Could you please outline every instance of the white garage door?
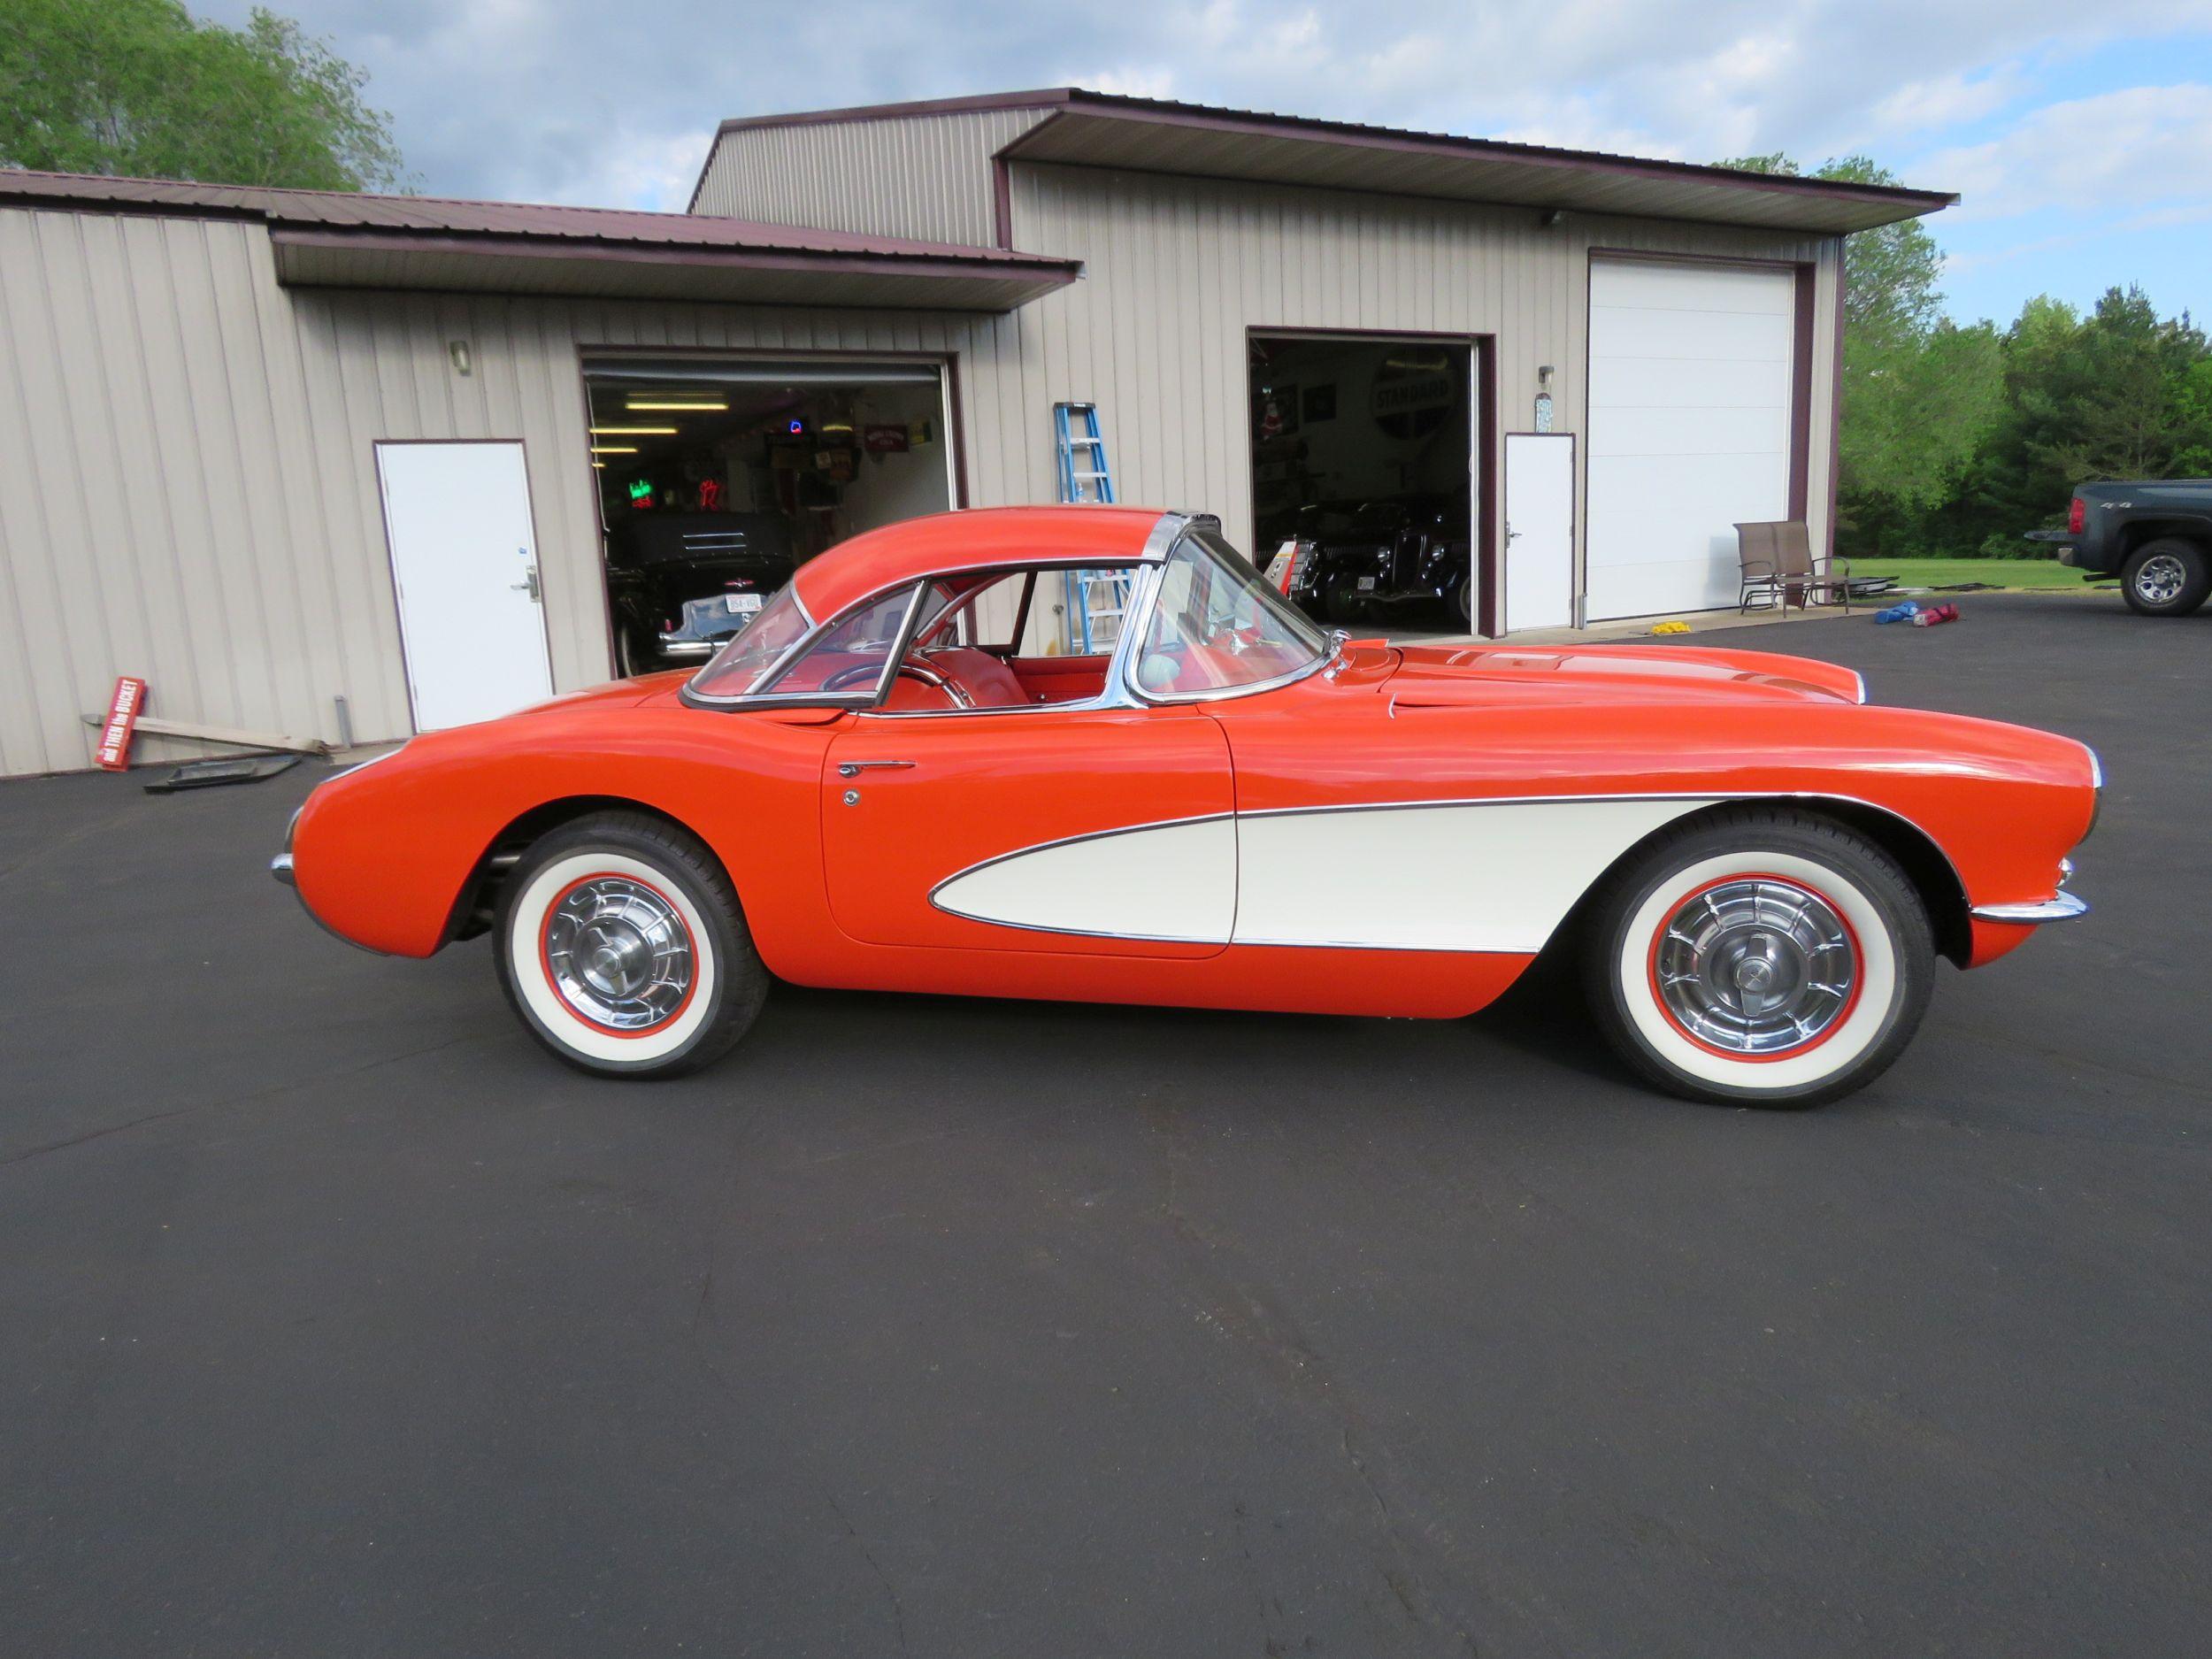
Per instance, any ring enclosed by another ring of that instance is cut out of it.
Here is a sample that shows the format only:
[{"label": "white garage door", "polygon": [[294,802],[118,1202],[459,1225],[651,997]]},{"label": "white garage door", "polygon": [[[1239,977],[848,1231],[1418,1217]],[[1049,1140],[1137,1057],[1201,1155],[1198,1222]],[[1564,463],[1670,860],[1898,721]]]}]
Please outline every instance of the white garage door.
[{"label": "white garage door", "polygon": [[1733,606],[1739,592],[1735,524],[1788,516],[1795,278],[1788,272],[1600,260],[1591,271],[1586,617],[1590,620]]}]

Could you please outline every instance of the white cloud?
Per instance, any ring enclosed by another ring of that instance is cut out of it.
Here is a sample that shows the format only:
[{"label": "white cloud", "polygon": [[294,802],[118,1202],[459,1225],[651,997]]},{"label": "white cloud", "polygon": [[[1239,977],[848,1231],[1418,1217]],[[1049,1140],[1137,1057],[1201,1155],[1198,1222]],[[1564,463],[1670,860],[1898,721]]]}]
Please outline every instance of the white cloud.
[{"label": "white cloud", "polygon": [[[550,200],[684,201],[690,160],[723,116],[1075,82],[1126,93],[1694,160],[1784,149],[1808,163],[1863,148],[1888,161],[1909,141],[1930,151],[1901,170],[1915,182],[1966,189],[1976,210],[2013,211],[2118,182],[2130,159],[2165,178],[2185,170],[2183,153],[2211,154],[2201,122],[2173,101],[2188,88],[2129,95],[2076,119],[2058,105],[1987,144],[1941,143],[1961,123],[1985,122],[2034,94],[2039,79],[2104,42],[2212,29],[2212,0],[1487,0],[1479,7],[1428,0],[1118,0],[1111,6],[1018,0],[849,0],[833,11],[724,0],[638,0],[613,13],[594,0],[287,0],[284,8],[371,73],[370,97],[395,111],[399,142],[430,191]],[[227,21],[241,19],[250,0],[195,0]],[[2167,100],[2137,119],[2128,96]],[[2169,200],[2152,191],[2128,199],[2149,208]]]},{"label": "white cloud", "polygon": [[1958,72],[1908,84],[1876,104],[1869,113],[1870,125],[1878,132],[1899,135],[1941,130],[1982,119],[2026,96],[2033,81],[2024,63],[2012,60],[1979,72]]},{"label": "white cloud", "polygon": [[1963,195],[1961,218],[1999,219],[2052,208],[2111,211],[2212,201],[2207,162],[2212,156],[2212,86],[2137,87],[2046,106],[1990,142],[1940,150],[1922,158],[1915,171],[1942,180]]}]

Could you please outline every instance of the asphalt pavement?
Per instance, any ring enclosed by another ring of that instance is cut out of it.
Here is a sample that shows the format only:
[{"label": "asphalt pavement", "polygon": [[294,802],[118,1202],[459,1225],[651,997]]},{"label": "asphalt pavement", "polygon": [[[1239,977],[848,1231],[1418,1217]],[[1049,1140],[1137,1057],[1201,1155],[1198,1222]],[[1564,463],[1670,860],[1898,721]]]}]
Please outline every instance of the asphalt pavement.
[{"label": "asphalt pavement", "polygon": [[2075,884],[2096,910],[1985,971],[1941,975],[1917,1045],[1864,1094],[1806,1115],[1701,1108],[1646,1093],[1596,1047],[1555,975],[1465,1023],[1319,1019],[825,994],[779,987],[747,1044],[709,1075],[664,1087],[595,1082],[552,1063],[510,1018],[482,941],[420,964],[372,958],[319,933],[263,868],[316,767],[263,785],[154,798],[133,778],[83,776],[0,785],[0,1650],[27,1655],[1471,1655],[2202,1654],[2212,1625],[2212,619],[2147,621],[2109,596],[1966,596],[1960,625],[1924,631],[1852,621],[1700,635],[1848,663],[1877,697],[2045,725],[2098,747],[2110,787]]}]

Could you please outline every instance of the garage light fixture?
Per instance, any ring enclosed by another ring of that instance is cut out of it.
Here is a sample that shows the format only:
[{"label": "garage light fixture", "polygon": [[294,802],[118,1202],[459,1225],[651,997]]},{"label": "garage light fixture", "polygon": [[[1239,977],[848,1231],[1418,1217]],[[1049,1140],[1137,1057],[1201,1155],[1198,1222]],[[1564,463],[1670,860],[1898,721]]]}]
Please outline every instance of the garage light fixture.
[{"label": "garage light fixture", "polygon": [[590,452],[595,455],[615,454],[621,455],[634,455],[640,452],[638,447],[634,445],[593,445]]},{"label": "garage light fixture", "polygon": [[626,400],[626,408],[633,411],[685,412],[726,412],[729,406],[726,400],[712,401],[692,399],[680,400],[641,398],[634,396]]},{"label": "garage light fixture", "polygon": [[589,428],[591,435],[652,435],[657,436],[677,435],[679,428],[673,426],[594,426]]}]

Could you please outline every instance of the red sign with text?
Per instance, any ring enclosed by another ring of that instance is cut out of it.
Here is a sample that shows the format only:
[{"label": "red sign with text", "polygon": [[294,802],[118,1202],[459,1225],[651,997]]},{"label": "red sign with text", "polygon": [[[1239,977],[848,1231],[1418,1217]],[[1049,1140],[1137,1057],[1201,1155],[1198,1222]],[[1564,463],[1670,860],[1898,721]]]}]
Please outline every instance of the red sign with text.
[{"label": "red sign with text", "polygon": [[101,730],[96,757],[100,768],[120,771],[127,769],[133,733],[148,694],[147,681],[127,676],[118,678],[107,717]]}]

